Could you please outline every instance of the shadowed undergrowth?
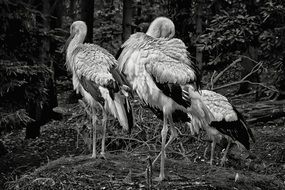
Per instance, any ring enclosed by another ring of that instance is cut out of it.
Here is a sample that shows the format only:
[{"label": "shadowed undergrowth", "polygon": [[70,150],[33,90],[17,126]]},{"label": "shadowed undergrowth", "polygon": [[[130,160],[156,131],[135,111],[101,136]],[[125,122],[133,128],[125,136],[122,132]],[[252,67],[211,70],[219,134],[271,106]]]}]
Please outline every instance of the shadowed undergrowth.
[{"label": "shadowed undergrowth", "polygon": [[[82,107],[78,104],[67,104],[61,101],[65,115],[61,121],[53,121],[42,127],[42,136],[34,140],[24,140],[24,131],[17,131],[3,136],[3,141],[10,153],[0,158],[0,165],[2,177],[0,181],[2,185],[6,182],[5,188],[10,189],[136,189],[148,189],[149,185],[145,176],[136,176],[135,174],[145,171],[147,167],[146,157],[150,156],[153,160],[160,150],[160,136],[161,122],[154,117],[152,113],[141,106],[135,98],[134,105],[137,125],[130,135],[123,133],[115,120],[109,118],[106,145],[107,153],[107,160],[97,159],[91,159],[89,131],[90,122]],[[284,118],[272,122],[256,124],[252,126],[257,141],[252,147],[252,153],[257,158],[247,159],[239,158],[234,148],[225,168],[217,166],[210,167],[202,157],[206,144],[190,136],[189,130],[181,125],[177,125],[181,133],[178,138],[167,150],[166,173],[169,178],[164,182],[160,184],[153,182],[153,188],[158,189],[275,189],[284,189],[285,173],[285,139]],[[159,175],[159,161],[153,169],[152,179]],[[221,147],[215,151],[216,163],[219,163]],[[100,152],[100,138],[99,136],[97,152]],[[131,169],[131,179],[125,180]]]},{"label": "shadowed undergrowth", "polygon": [[[20,179],[8,184],[8,189],[17,189],[17,187],[21,189],[109,189],[147,189],[149,184],[146,183],[146,179],[143,175],[139,177],[135,175],[144,171],[146,167],[145,156],[141,156],[125,153],[127,154],[108,155],[107,160],[97,159],[92,159],[88,156],[67,157],[63,157],[37,169],[32,173],[28,175],[23,175]],[[167,181],[160,183],[153,182],[153,188],[170,189],[188,189],[186,188],[200,189],[280,189],[284,188],[281,180],[277,179],[275,175],[267,175],[257,174],[253,171],[237,170],[230,168],[223,168],[216,166],[211,167],[204,163],[197,163],[182,161],[176,161],[168,159],[166,166],[168,177]],[[126,181],[125,179],[131,169],[132,170],[131,181]],[[154,169],[154,175],[157,176],[159,172],[159,167],[157,164]]]}]

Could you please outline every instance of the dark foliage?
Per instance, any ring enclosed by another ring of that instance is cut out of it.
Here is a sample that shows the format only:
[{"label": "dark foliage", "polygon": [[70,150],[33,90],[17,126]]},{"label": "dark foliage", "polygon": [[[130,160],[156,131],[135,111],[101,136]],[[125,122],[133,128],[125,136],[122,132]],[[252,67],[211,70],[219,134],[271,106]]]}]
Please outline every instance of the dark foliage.
[{"label": "dark foliage", "polygon": [[[32,114],[33,111],[37,111],[33,108],[31,110],[31,105],[36,104],[39,108],[43,108],[48,102],[49,98],[49,92],[47,89],[48,84],[51,79],[51,71],[44,65],[38,65],[30,66],[25,62],[13,62],[1,60],[0,63],[0,103],[1,113],[5,114],[1,118],[1,131],[8,131],[12,129],[24,126],[32,120],[31,118],[37,121],[36,114]],[[25,111],[15,112],[19,109],[27,109],[28,116]],[[7,114],[10,116],[5,116]],[[24,123],[25,125],[21,124]]]},{"label": "dark foliage", "polygon": [[20,109],[15,112],[11,113],[1,113],[0,126],[0,134],[2,133],[9,132],[13,130],[20,129],[29,125],[33,122],[34,122],[34,120],[30,118],[25,110],[26,109]]},{"label": "dark foliage", "polygon": [[1,13],[0,22],[1,20],[1,27],[0,43],[1,45],[0,56],[5,59],[26,61],[30,63],[36,63],[37,61],[36,57],[39,55],[40,39],[44,34],[39,29],[36,21],[36,17],[41,16],[40,12],[36,11],[32,6],[21,1],[5,0],[7,1],[0,1]]}]

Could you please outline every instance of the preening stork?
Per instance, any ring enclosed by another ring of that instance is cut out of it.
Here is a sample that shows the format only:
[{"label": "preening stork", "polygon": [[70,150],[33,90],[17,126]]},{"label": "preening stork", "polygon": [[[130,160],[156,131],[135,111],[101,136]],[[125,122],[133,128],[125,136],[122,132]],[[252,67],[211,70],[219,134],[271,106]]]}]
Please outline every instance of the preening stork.
[{"label": "preening stork", "polygon": [[[179,39],[173,37],[175,31],[173,21],[164,17],[160,17],[152,22],[146,34],[144,33],[134,33],[122,46],[122,50],[118,60],[118,68],[125,76],[133,90],[138,94],[139,98],[147,104],[158,115],[163,119],[163,128],[161,132],[162,140],[160,157],[161,157],[159,181],[165,178],[164,166],[165,160],[165,148],[177,137],[177,132],[173,124],[174,121],[190,121],[188,114],[189,113],[198,120],[205,125],[210,123],[212,119],[211,113],[202,101],[199,93],[195,90],[199,89],[200,81],[200,76],[197,69],[190,59],[185,44]],[[166,138],[168,130],[168,123],[169,121],[171,134],[167,143]],[[192,89],[192,84],[196,89]],[[183,92],[182,88],[187,90]]]},{"label": "preening stork", "polygon": [[214,119],[209,126],[203,126],[200,122],[193,118],[190,125],[191,133],[194,134],[198,134],[200,129],[206,130],[207,135],[212,142],[206,149],[204,153],[204,158],[210,145],[211,147],[211,152],[210,163],[212,166],[213,160],[215,147],[217,142],[218,142],[224,137],[227,139],[228,143],[225,151],[223,156],[221,160],[221,165],[223,166],[226,160],[226,156],[229,150],[231,143],[236,143],[239,147],[243,147],[249,150],[250,148],[250,137],[254,143],[255,141],[253,134],[250,128],[248,127],[246,122],[241,113],[238,112],[234,106],[230,103],[226,97],[218,93],[208,90],[201,90],[202,96],[202,100],[212,113],[214,117]]},{"label": "preening stork", "polygon": [[95,44],[91,44],[83,43],[87,32],[87,25],[82,21],[75,21],[70,28],[70,36],[67,42],[68,46],[66,54],[66,61],[67,67],[72,73],[72,80],[74,89],[81,94],[92,109],[93,142],[93,146],[92,157],[96,158],[96,122],[97,118],[95,108],[98,104],[102,109],[103,115],[102,123],[103,127],[101,154],[104,158],[105,152],[105,137],[108,113],[109,113],[119,120],[121,126],[126,130],[130,130],[134,124],[132,108],[128,99],[128,89],[127,84],[116,68],[117,66],[117,61],[108,51]]}]

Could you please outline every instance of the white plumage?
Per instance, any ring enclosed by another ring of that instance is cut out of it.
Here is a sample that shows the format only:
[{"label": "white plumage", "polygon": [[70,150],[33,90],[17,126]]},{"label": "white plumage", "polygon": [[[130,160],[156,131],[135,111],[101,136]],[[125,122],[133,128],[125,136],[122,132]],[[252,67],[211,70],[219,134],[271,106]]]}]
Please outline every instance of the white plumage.
[{"label": "white plumage", "polygon": [[[198,121],[192,118],[192,124],[191,122],[190,127],[192,134],[199,134],[200,129],[205,130],[209,137],[212,142],[210,163],[212,166],[213,160],[213,156],[216,143],[220,141],[223,136],[228,140],[228,144],[221,161],[221,165],[225,165],[226,156],[228,152],[231,143],[236,143],[239,147],[243,147],[249,150],[250,146],[250,141],[249,143],[250,137],[254,141],[253,135],[250,129],[247,125],[243,117],[231,104],[226,97],[222,95],[212,91],[208,90],[201,90],[202,95],[202,99],[205,104],[209,109],[213,115],[214,119],[209,126],[203,125]],[[210,144],[209,144],[204,153],[204,158],[210,145]]]},{"label": "white plumage", "polygon": [[[162,140],[160,173],[159,180],[163,180],[165,177],[164,169],[165,155],[165,148],[176,138],[177,133],[175,128],[172,123],[179,120],[185,120],[189,119],[186,113],[191,113],[191,115],[204,124],[210,123],[212,116],[208,108],[204,105],[198,92],[193,89],[191,85],[198,86],[200,77],[196,67],[191,61],[185,45],[180,39],[172,38],[174,34],[174,26],[173,22],[166,18],[157,18],[150,26],[147,33],[134,33],[122,46],[123,49],[118,60],[118,68],[126,77],[132,88],[145,103],[156,113],[163,119],[163,128],[161,132]],[[171,136],[166,144],[166,137],[168,130],[168,121],[170,124]],[[182,88],[186,89],[183,94]],[[172,116],[177,114],[177,118]],[[173,26],[170,30],[169,26]],[[158,156],[154,161],[157,161]]]},{"label": "white plumage", "polygon": [[102,124],[103,128],[101,156],[105,156],[105,136],[106,130],[107,114],[111,113],[114,117],[118,119],[121,125],[125,130],[129,130],[133,125],[133,120],[132,109],[126,96],[127,92],[124,91],[128,89],[122,77],[116,69],[117,63],[116,59],[106,50],[94,44],[83,44],[87,30],[86,24],[82,21],[75,21],[70,28],[70,36],[67,42],[68,45],[66,57],[66,63],[68,68],[72,73],[73,77],[72,78],[74,88],[76,92],[80,92],[86,101],[92,108],[93,141],[93,148],[92,157],[96,157],[96,121],[97,119],[95,111],[95,106],[98,105],[102,108],[103,116]]},{"label": "white plumage", "polygon": [[238,119],[237,113],[234,111],[233,107],[226,97],[213,91],[205,90],[201,90],[202,95],[202,99],[204,103],[205,103],[212,113],[214,117],[214,121],[220,121],[225,120],[226,122],[237,121]]}]

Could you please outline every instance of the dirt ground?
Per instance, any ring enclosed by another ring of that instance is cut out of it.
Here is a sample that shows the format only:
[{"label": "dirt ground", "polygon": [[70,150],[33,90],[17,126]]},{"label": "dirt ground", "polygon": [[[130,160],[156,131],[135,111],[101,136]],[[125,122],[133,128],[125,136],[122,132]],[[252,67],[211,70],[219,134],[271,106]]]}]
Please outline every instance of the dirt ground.
[{"label": "dirt ground", "polygon": [[[160,183],[153,180],[149,181],[145,175],[136,175],[146,170],[148,163],[147,157],[154,159],[160,148],[160,122],[150,112],[146,111],[136,102],[134,106],[137,124],[131,135],[123,134],[116,126],[116,121],[109,121],[107,145],[107,159],[92,159],[90,150],[86,144],[88,140],[85,126],[89,126],[88,118],[84,114],[83,108],[80,108],[78,104],[68,104],[61,102],[67,112],[61,121],[52,121],[43,126],[41,137],[33,140],[24,139],[24,130],[16,131],[2,136],[2,140],[10,153],[0,158],[0,189],[130,189],[150,189],[150,185],[154,189],[250,189],[257,190],[270,189],[274,190],[285,189],[285,118],[279,119],[265,123],[257,123],[250,126],[253,130],[256,140],[252,145],[250,158],[245,159],[237,154],[234,148],[226,164],[226,168],[219,166],[220,150],[215,152],[217,165],[211,166],[202,158],[205,143],[198,141],[182,130],[182,134],[167,151],[166,171],[167,179]],[[159,161],[153,169],[152,180],[159,175]],[[182,143],[184,150],[180,148]]]}]

